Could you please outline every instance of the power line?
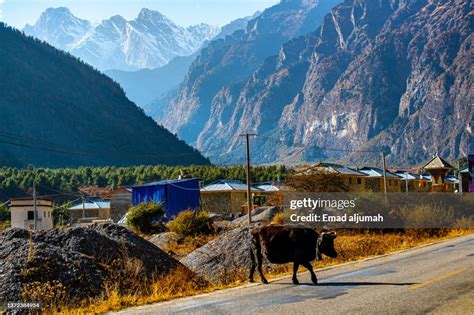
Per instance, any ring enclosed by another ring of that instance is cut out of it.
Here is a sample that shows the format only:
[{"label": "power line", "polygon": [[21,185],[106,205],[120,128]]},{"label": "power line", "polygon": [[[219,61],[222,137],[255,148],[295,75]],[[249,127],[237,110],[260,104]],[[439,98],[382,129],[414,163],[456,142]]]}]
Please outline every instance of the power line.
[{"label": "power line", "polygon": [[[39,139],[16,136],[12,134],[6,135],[5,136],[2,131],[0,135],[6,137],[10,138],[18,141],[16,142],[5,140],[0,139],[0,143],[27,148],[40,150],[48,152],[66,154],[70,154],[86,156],[95,156],[102,157],[111,153],[110,151],[99,151],[95,149],[90,149],[96,152],[74,151],[66,147],[44,141]],[[121,151],[114,149],[115,153],[125,153],[125,157],[129,157],[146,158],[144,157],[153,158],[167,158],[187,156],[195,156],[198,152],[187,153],[165,154],[130,154],[129,152]],[[44,144],[47,146],[35,146],[36,142],[39,144]],[[28,143],[19,143],[18,140],[24,141]]]},{"label": "power line", "polygon": [[79,196],[83,196],[80,194],[60,191],[50,187],[40,184],[37,185],[40,186],[51,191],[58,193],[61,195],[68,195],[76,197]]}]

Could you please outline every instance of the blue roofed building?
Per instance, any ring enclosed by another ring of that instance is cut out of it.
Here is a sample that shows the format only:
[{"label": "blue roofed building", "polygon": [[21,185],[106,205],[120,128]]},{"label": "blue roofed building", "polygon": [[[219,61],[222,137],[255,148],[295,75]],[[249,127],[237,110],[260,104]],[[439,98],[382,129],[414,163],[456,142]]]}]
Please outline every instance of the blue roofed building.
[{"label": "blue roofed building", "polygon": [[132,187],[132,203],[134,206],[151,200],[156,203],[161,203],[165,210],[167,219],[170,219],[175,216],[180,212],[186,210],[200,209],[200,194],[199,179],[195,178],[191,179],[164,180],[162,181],[154,182]]}]

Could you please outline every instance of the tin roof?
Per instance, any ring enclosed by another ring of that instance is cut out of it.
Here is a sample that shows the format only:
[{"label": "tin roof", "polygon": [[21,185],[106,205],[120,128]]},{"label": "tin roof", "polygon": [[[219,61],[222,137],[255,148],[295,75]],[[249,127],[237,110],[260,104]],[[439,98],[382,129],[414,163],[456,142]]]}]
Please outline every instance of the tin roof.
[{"label": "tin roof", "polygon": [[444,179],[445,183],[455,184],[458,184],[459,182],[458,178],[456,178],[456,177],[452,175],[448,175],[447,177],[446,175]]},{"label": "tin roof", "polygon": [[[247,185],[242,182],[243,181],[231,180],[221,180],[207,185],[202,188],[201,187],[201,192],[218,191],[247,191]],[[253,191],[260,191],[262,190],[254,187],[251,187],[252,192]]]},{"label": "tin roof", "polygon": [[408,172],[401,170],[399,170],[393,173],[402,179],[405,180],[416,180],[420,178],[420,176],[419,175],[414,173]]},{"label": "tin roof", "polygon": [[144,184],[140,185],[133,186],[132,188],[145,187],[155,186],[162,185],[170,185],[177,184],[188,181],[197,180],[199,179],[197,178],[191,178],[189,179],[182,179],[166,180],[158,181]]},{"label": "tin roof", "polygon": [[101,200],[89,200],[83,204],[82,202],[77,204],[76,205],[69,208],[69,210],[80,210],[84,209],[88,210],[93,209],[110,209],[110,203],[109,201]]},{"label": "tin roof", "polygon": [[[372,167],[365,167],[358,169],[358,171],[363,173],[370,177],[382,177],[384,176],[384,172],[383,169]],[[400,177],[388,171],[386,171],[386,174],[387,178],[398,178]]]},{"label": "tin roof", "polygon": [[322,162],[318,164],[313,167],[321,167],[325,168],[328,172],[335,173],[343,175],[364,176],[366,176],[366,174],[360,172],[343,165],[331,163],[324,163]]},{"label": "tin roof", "polygon": [[278,186],[270,184],[265,183],[265,184],[256,185],[255,188],[259,189],[266,192],[275,192],[280,191],[280,188]]}]

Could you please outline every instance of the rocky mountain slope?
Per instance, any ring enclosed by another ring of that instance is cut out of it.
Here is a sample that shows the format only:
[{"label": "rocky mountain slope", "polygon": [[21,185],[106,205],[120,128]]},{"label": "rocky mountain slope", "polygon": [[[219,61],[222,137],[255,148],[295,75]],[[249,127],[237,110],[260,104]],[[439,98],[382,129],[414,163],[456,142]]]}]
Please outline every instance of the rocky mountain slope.
[{"label": "rocky mountain slope", "polygon": [[84,165],[201,164],[209,163],[199,153],[178,139],[147,116],[134,104],[127,99],[122,89],[109,78],[67,54],[19,32],[0,24],[0,88],[0,165],[24,166],[28,165],[52,167],[75,167]]},{"label": "rocky mountain slope", "polygon": [[[437,153],[448,159],[455,160],[473,150],[472,131],[473,112],[472,99],[472,47],[473,3],[465,0],[432,1],[426,0],[346,0],[326,15],[320,28],[313,32],[285,43],[276,55],[266,59],[263,65],[246,78],[237,83],[222,85],[218,91],[208,96],[209,106],[199,125],[189,123],[186,117],[181,119],[184,125],[174,130],[188,130],[186,126],[194,126],[193,135],[181,134],[188,141],[196,139],[196,147],[219,163],[231,163],[242,156],[243,150],[235,135],[251,131],[259,134],[252,148],[254,162],[335,160],[361,163],[379,161],[379,152],[349,152],[345,150],[385,151],[390,165],[412,165],[417,164]],[[188,106],[190,113],[200,103],[196,101]]]},{"label": "rocky mountain slope", "polygon": [[245,79],[262,64],[267,57],[278,53],[282,44],[292,38],[315,30],[320,24],[325,15],[340,0],[282,0],[281,3],[267,9],[248,23],[245,30],[235,32],[231,35],[211,42],[200,54],[193,63],[184,81],[169,104],[169,110],[164,110],[165,116],[157,117],[158,121],[189,143],[194,143],[210,116],[212,100],[224,86],[240,82]]},{"label": "rocky mountain slope", "polygon": [[93,27],[88,21],[75,18],[67,8],[50,8],[45,11],[34,26],[27,25],[24,29],[25,33],[45,41],[58,48],[66,51],[103,71],[112,69],[123,70],[132,70],[157,68],[166,64],[177,56],[188,56],[194,53],[207,41],[211,40],[220,32],[220,28],[204,24],[195,25],[185,28],[177,25],[159,12],[146,9],[142,10],[136,19],[129,21],[120,16],[114,16]]}]

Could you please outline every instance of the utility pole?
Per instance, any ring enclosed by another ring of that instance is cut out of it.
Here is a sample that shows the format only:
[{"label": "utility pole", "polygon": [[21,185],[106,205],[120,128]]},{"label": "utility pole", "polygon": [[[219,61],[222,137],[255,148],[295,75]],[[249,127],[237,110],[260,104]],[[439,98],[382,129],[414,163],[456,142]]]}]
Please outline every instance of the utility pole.
[{"label": "utility pole", "polygon": [[381,150],[383,166],[383,170],[384,184],[384,192],[386,198],[387,196],[387,183],[386,166],[386,161],[385,154],[383,150]]},{"label": "utility pole", "polygon": [[33,201],[34,219],[34,229],[36,232],[37,228],[37,201],[36,186],[35,179],[33,182]]},{"label": "utility pole", "polygon": [[460,172],[461,168],[460,170],[460,161],[458,161],[458,165],[457,172],[458,181],[459,193],[463,193],[463,189],[462,184],[463,186],[462,179],[462,174]]},{"label": "utility pole", "polygon": [[246,139],[246,172],[247,192],[247,197],[248,217],[248,223],[251,224],[252,222],[251,212],[252,210],[251,189],[251,178],[250,169],[251,171],[250,164],[250,152],[249,137],[252,136],[256,136],[256,134],[252,134],[246,133],[239,136],[244,136]]},{"label": "utility pole", "polygon": [[82,204],[82,217],[84,220],[85,216],[85,201],[84,194],[81,194]]},{"label": "utility pole", "polygon": [[408,193],[408,174],[410,173],[406,172],[405,173],[405,183],[406,193]]}]

